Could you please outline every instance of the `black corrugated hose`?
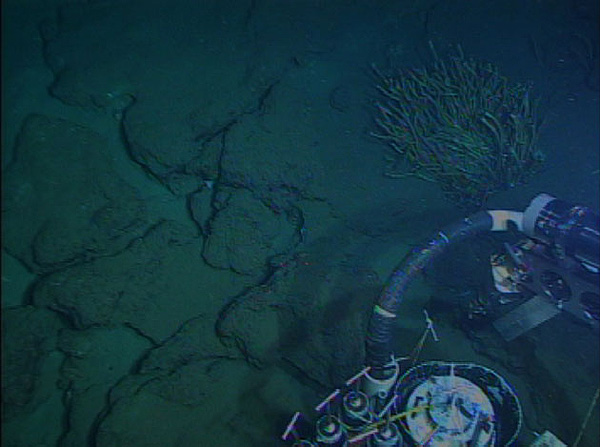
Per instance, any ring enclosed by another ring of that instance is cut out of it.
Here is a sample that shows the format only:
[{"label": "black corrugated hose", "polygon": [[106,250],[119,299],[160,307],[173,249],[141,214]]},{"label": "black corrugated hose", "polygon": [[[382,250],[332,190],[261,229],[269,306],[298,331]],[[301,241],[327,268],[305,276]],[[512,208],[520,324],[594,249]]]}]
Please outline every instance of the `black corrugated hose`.
[{"label": "black corrugated hose", "polygon": [[374,307],[369,323],[366,340],[366,365],[372,368],[371,372],[376,378],[378,371],[384,375],[393,359],[393,353],[391,345],[391,336],[398,309],[402,301],[405,292],[410,283],[422,270],[451,245],[455,244],[469,237],[492,229],[493,221],[492,216],[486,211],[480,211],[465,219],[454,223],[441,230],[437,235],[421,248],[416,249],[409,253],[392,274],[388,280]]}]

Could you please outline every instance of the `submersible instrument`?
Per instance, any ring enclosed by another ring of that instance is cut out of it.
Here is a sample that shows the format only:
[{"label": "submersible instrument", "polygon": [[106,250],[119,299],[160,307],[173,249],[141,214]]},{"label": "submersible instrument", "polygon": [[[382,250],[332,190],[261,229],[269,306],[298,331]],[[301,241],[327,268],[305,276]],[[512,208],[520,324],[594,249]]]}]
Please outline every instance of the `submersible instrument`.
[{"label": "submersible instrument", "polygon": [[[449,247],[486,231],[506,231],[513,225],[525,238],[514,245],[505,244],[505,253],[492,256],[491,265],[496,288],[501,293],[520,297],[508,300],[514,304],[509,312],[494,321],[494,326],[507,341],[515,338],[564,310],[598,328],[600,301],[598,281],[600,269],[600,219],[590,209],[560,200],[547,194],[541,194],[534,198],[524,212],[501,210],[482,211],[444,228],[425,244],[409,253],[391,275],[372,310],[367,332],[365,367],[316,406],[317,418],[312,423],[296,412],[281,438],[296,447],[327,446],[335,447],[356,446],[384,447],[415,446],[442,447],[487,447],[515,445],[522,423],[521,405],[516,393],[506,380],[490,368],[476,364],[430,361],[403,368],[402,359],[395,355],[392,345],[392,330],[407,288],[418,274]],[[429,333],[438,340],[433,323],[425,311],[427,325],[422,342]]]}]

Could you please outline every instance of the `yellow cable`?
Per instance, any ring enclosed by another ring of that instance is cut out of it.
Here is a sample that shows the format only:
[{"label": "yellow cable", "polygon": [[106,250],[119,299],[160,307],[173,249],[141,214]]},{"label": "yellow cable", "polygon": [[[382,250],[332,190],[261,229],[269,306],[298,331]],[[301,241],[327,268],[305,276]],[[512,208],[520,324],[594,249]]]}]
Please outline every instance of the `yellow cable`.
[{"label": "yellow cable", "polygon": [[[431,407],[430,405],[423,405],[421,406],[415,407],[411,409],[401,413],[399,413],[389,418],[389,422],[392,422],[409,415],[418,412],[425,410]],[[384,419],[383,420],[376,422],[365,427],[365,429],[361,431],[360,435],[361,434],[368,431],[388,423],[388,420]]]}]

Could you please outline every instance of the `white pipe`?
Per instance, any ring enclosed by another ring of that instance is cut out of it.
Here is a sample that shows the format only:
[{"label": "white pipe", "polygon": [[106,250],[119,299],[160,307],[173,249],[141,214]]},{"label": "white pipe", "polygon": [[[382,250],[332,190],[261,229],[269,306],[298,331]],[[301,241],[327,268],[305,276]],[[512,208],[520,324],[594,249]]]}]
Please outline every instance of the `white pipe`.
[{"label": "white pipe", "polygon": [[492,226],[491,231],[507,231],[509,222],[513,222],[521,233],[523,230],[523,212],[514,211],[508,210],[488,210],[488,212],[492,218],[493,222]]}]

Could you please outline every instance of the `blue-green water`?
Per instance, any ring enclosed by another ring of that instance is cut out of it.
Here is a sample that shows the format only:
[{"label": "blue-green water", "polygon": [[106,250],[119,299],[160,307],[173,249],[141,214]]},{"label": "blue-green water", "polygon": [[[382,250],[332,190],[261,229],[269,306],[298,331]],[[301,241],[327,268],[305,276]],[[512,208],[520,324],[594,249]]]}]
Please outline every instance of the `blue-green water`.
[{"label": "blue-green water", "polygon": [[[316,403],[363,367],[366,320],[387,276],[412,248],[465,214],[433,181],[387,177],[389,147],[376,136],[377,69],[388,73],[431,66],[430,41],[442,58],[460,46],[466,57],[493,63],[510,82],[530,85],[543,119],[538,146],[546,158],[543,169],[525,183],[490,196],[487,208],[521,210],[541,191],[598,211],[599,149],[598,4],[592,1],[285,1],[265,0],[157,1],[8,1],[2,2],[2,168],[3,443],[7,446],[224,446],[281,445],[279,438],[294,411],[310,414]],[[487,261],[477,249],[468,250],[447,258],[413,285],[405,298],[396,333],[398,356],[410,353],[426,328],[421,309],[430,308],[441,342],[427,341],[419,358],[480,363],[499,372],[513,385],[523,405],[525,419],[520,444],[529,445],[535,433],[550,430],[570,446],[574,442],[598,384],[598,333],[562,314],[508,344],[488,325],[473,328],[462,325],[465,303],[488,277]],[[598,445],[598,410],[596,405],[579,445]]]}]

